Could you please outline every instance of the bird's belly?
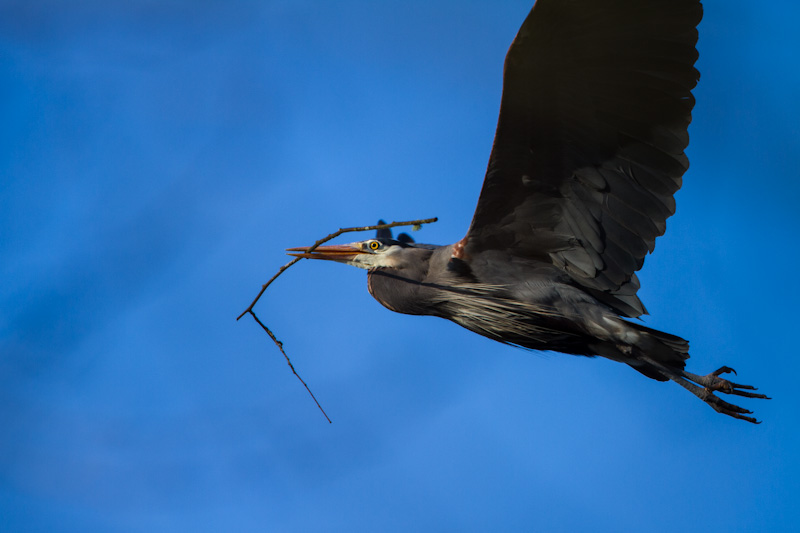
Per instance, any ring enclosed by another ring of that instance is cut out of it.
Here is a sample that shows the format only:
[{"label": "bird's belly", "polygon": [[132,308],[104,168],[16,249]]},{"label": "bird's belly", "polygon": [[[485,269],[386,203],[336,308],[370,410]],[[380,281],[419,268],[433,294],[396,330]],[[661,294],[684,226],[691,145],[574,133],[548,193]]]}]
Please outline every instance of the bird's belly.
[{"label": "bird's belly", "polygon": [[577,314],[572,315],[564,312],[564,303],[551,296],[535,301],[483,296],[459,297],[445,305],[441,315],[469,330],[491,339],[504,343],[537,350],[551,350],[580,355],[589,355],[594,353],[589,346],[595,339],[587,331]]}]

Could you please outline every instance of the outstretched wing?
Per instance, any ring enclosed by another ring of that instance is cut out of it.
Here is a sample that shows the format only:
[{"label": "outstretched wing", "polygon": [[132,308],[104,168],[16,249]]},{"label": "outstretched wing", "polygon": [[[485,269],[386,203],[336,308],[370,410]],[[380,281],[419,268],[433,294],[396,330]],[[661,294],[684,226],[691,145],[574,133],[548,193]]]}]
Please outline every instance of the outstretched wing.
[{"label": "outstretched wing", "polygon": [[492,249],[510,250],[513,255],[551,261],[594,295],[626,316],[638,316],[646,311],[636,295],[639,285],[635,272],[642,267],[646,253],[653,251],[656,237],[665,233],[666,219],[675,212],[674,195],[689,164],[685,152],[694,99],[691,92],[700,76],[694,65],[696,59],[697,25],[703,16],[700,0],[538,0],[515,38],[505,60],[503,93],[497,130],[487,172],[474,217],[460,252],[468,256]]}]

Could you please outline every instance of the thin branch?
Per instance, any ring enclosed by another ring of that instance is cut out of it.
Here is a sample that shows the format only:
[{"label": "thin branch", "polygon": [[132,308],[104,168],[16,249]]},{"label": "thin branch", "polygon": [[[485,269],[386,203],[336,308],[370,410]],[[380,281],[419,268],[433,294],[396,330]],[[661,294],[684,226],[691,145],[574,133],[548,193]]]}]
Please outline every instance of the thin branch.
[{"label": "thin branch", "polygon": [[241,318],[246,314],[250,312],[261,297],[269,285],[288,268],[300,260],[302,258],[296,257],[281,267],[275,275],[268,281],[263,285],[260,291],[254,300],[247,309],[240,314],[236,319],[237,321]]},{"label": "thin branch", "polygon": [[[248,308],[239,315],[236,319],[237,321],[245,315],[249,313],[254,319],[264,330],[269,336],[278,348],[285,358],[289,366],[294,374],[303,385],[329,423],[333,423],[332,422],[308,386],[295,369],[287,354],[284,350],[282,342],[278,340],[271,330],[259,319],[253,310],[254,307],[266,290],[278,277],[290,267],[299,261],[302,258],[295,258],[279,268],[278,272],[263,285],[260,291]],[[435,217],[433,218],[408,221],[394,222],[369,226],[342,228],[315,242],[306,252],[310,252],[326,242],[344,233],[365,231],[385,229],[402,226],[413,226],[412,230],[418,230],[423,224],[434,223],[439,219]]]},{"label": "thin branch", "polygon": [[259,325],[263,328],[273,341],[284,356],[289,366],[294,374],[306,389],[316,404],[329,423],[333,423],[332,422],[308,386],[297,372],[283,348],[283,343],[277,339],[273,333],[256,315],[252,310],[248,311]]}]

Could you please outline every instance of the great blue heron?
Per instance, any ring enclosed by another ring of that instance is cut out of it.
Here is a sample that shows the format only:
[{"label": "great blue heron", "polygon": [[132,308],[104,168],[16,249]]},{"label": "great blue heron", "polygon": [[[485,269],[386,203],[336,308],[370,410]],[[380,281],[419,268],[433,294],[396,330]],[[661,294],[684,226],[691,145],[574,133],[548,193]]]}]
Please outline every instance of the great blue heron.
[{"label": "great blue heron", "polygon": [[401,313],[442,317],[496,341],[525,348],[604,357],[627,364],[648,377],[680,384],[720,413],[752,422],[751,411],[721,400],[714,392],[765,399],[750,386],[733,383],[719,376],[733,370],[725,366],[703,377],[684,370],[689,348],[687,340],[625,320],[647,313],[636,293],[640,285],[636,275],[675,210],[674,196],[687,169],[688,126],[695,101],[691,92],[699,78],[696,63],[697,25],[703,16],[700,0],[538,0],[522,25],[506,56],[499,120],[483,186],[471,225],[463,239],[449,246],[417,244],[407,238],[394,240],[387,229],[374,239],[343,245],[288,249],[295,256],[336,261],[367,269],[369,293],[388,309]]}]

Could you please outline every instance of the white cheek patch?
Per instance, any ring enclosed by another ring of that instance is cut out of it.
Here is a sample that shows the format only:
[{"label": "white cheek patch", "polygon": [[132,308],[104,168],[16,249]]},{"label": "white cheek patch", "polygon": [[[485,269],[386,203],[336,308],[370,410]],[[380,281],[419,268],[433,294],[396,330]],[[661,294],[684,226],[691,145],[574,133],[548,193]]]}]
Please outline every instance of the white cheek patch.
[{"label": "white cheek patch", "polygon": [[385,251],[377,253],[364,253],[356,255],[354,259],[349,263],[352,265],[363,269],[386,268],[399,268],[397,253],[398,249],[390,248]]},{"label": "white cheek patch", "polygon": [[356,267],[369,270],[376,267],[373,264],[374,256],[370,254],[358,254],[353,260],[350,264]]}]

